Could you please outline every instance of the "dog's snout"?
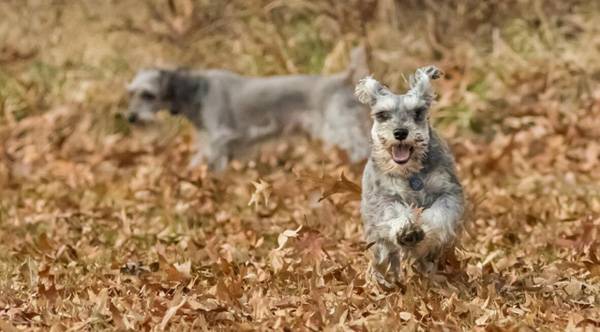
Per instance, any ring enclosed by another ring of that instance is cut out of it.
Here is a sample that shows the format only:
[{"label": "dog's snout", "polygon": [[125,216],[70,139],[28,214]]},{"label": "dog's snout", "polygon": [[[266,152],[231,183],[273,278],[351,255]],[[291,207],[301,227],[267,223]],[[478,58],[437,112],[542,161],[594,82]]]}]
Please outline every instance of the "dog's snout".
[{"label": "dog's snout", "polygon": [[395,138],[401,141],[407,138],[409,132],[408,129],[404,128],[396,128],[393,133]]},{"label": "dog's snout", "polygon": [[137,120],[137,115],[134,113],[132,113],[128,115],[127,119],[129,123],[135,123]]}]

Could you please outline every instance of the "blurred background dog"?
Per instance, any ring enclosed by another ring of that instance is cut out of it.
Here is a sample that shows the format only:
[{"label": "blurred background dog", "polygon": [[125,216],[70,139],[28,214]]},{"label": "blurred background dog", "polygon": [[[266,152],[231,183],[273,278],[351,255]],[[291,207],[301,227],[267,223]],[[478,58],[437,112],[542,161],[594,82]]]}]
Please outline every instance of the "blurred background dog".
[{"label": "blurred background dog", "polygon": [[203,132],[198,134],[198,151],[189,165],[193,167],[205,160],[213,170],[223,170],[232,156],[240,156],[252,145],[269,137],[291,133],[297,129],[302,129],[313,137],[320,139],[329,147],[338,146],[347,153],[351,163],[366,159],[369,150],[368,135],[370,120],[367,110],[353,95],[353,84],[357,82],[356,77],[364,76],[368,71],[365,49],[359,46],[353,50],[348,68],[344,71],[333,75],[297,75],[262,77],[245,77],[226,70],[187,71],[183,70],[145,69],[138,72],[127,88],[130,95],[130,103],[126,117],[131,122],[148,121],[154,118],[155,113],[163,109],[169,110],[171,114],[184,116]]}]

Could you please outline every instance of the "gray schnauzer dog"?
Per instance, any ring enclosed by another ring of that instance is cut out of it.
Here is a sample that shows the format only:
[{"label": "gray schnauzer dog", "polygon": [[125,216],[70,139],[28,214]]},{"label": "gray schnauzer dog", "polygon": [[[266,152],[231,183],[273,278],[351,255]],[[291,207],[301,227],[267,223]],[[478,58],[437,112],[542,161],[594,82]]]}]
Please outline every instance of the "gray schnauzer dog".
[{"label": "gray schnauzer dog", "polygon": [[335,145],[346,151],[350,160],[356,162],[367,159],[369,151],[369,143],[365,137],[370,125],[368,109],[356,100],[353,94],[353,81],[355,77],[362,77],[366,71],[366,56],[363,48],[355,48],[352,53],[350,66],[343,72],[329,76],[317,75],[298,75],[263,77],[245,77],[226,70],[215,70],[195,71],[148,69],[139,71],[128,87],[130,98],[128,117],[130,122],[151,120],[158,110],[167,109],[173,114],[179,114],[190,120],[204,135],[199,135],[199,150],[189,163],[192,167],[206,161],[212,170],[224,169],[231,157],[239,156],[250,146],[266,138],[287,133],[298,128],[308,132],[312,137],[320,139],[328,146]]},{"label": "gray schnauzer dog", "polygon": [[435,96],[430,81],[441,76],[442,72],[433,66],[418,69],[409,79],[410,89],[406,94],[396,95],[370,76],[360,80],[355,89],[355,94],[362,103],[369,105],[374,119],[371,131],[371,155],[365,167],[362,182],[361,214],[363,218],[367,241],[371,243],[374,256],[371,269],[376,280],[382,285],[390,287],[402,278],[401,260],[414,259],[425,272],[433,272],[442,253],[452,248],[462,224],[461,220],[464,208],[463,190],[455,173],[454,160],[448,148],[430,125],[428,112]]}]

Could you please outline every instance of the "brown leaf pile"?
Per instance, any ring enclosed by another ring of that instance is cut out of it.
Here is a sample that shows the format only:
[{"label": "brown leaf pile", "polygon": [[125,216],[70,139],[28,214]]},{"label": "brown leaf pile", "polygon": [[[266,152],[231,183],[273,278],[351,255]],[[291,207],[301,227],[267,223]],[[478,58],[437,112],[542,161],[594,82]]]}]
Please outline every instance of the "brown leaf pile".
[{"label": "brown leaf pile", "polygon": [[[4,1],[0,7],[0,103],[0,330],[335,330],[591,329],[600,327],[600,25],[600,8],[591,1],[541,6],[540,1],[505,1],[501,2],[455,1],[426,5],[413,1],[226,1],[159,0],[78,2]],[[360,165],[349,165],[341,152],[326,150],[301,135],[270,142],[248,159],[233,161],[225,174],[213,174],[202,167],[189,172],[185,166],[193,151],[193,129],[186,122],[161,114],[159,122],[142,128],[131,127],[118,115],[126,106],[125,83],[140,66],[171,64],[229,68],[249,75],[335,71],[344,67],[349,46],[366,37],[369,43],[374,74],[395,89],[405,85],[403,74],[421,64],[436,63],[448,73],[437,85],[439,96],[432,120],[451,144],[470,203],[467,228],[460,247],[430,279],[409,271],[402,287],[392,292],[378,288],[366,275],[369,258],[359,213]]]}]

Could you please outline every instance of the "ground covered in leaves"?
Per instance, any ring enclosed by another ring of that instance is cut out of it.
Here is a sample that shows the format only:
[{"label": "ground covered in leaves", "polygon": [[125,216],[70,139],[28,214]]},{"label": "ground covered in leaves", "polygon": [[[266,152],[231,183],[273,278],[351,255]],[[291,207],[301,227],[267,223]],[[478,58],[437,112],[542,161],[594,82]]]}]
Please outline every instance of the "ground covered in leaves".
[{"label": "ground covered in leaves", "polygon": [[[499,4],[457,1],[424,5],[416,1],[147,1],[8,1],[0,3],[0,120],[0,329],[67,330],[145,330],[149,329],[262,330],[512,329],[541,330],[599,328],[600,324],[600,49],[600,9],[591,0],[541,6],[542,1],[504,1]],[[403,76],[419,65],[435,63],[448,73],[436,86],[440,94],[431,118],[452,146],[470,203],[467,228],[460,247],[435,276],[425,278],[410,272],[398,291],[382,291],[364,275],[369,261],[358,208],[361,165],[349,165],[341,152],[328,150],[300,135],[271,142],[249,159],[234,161],[224,174],[213,174],[202,167],[189,172],[185,167],[193,149],[193,129],[184,121],[163,114],[157,123],[141,128],[130,127],[119,115],[126,107],[125,83],[139,67],[157,65],[229,68],[250,75],[337,71],[345,66],[351,45],[367,40],[374,74],[394,89],[405,87]]]}]

